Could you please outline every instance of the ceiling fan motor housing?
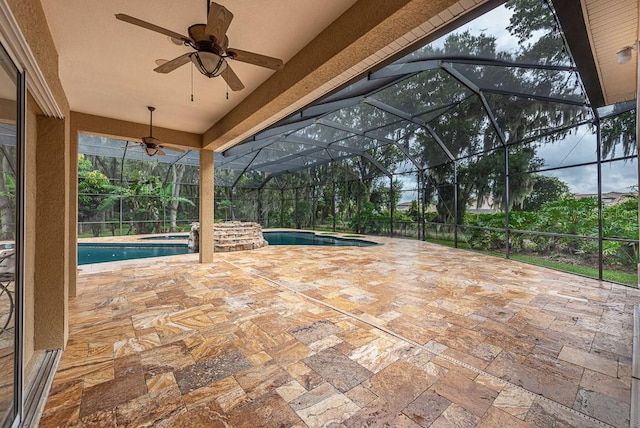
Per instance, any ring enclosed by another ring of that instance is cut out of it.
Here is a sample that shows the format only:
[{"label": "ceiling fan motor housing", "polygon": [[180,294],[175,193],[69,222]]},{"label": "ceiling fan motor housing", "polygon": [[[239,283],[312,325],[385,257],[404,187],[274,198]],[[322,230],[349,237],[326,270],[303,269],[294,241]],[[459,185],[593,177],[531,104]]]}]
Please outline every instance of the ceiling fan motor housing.
[{"label": "ceiling fan motor housing", "polygon": [[221,56],[225,54],[224,50],[221,45],[219,40],[218,40],[213,36],[209,36],[205,33],[206,25],[204,24],[194,24],[188,28],[189,35],[194,42],[196,50],[201,51],[211,52]]}]

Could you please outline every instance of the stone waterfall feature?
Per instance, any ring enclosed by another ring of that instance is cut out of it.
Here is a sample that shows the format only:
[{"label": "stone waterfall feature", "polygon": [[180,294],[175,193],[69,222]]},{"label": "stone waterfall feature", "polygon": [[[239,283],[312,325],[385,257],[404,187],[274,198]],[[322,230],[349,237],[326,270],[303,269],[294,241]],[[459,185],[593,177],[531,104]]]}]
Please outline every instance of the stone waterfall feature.
[{"label": "stone waterfall feature", "polygon": [[[231,221],[233,222],[214,223],[214,252],[227,252],[249,250],[260,248],[269,244],[263,236],[260,224],[249,222],[243,222]],[[199,223],[193,223],[191,229],[188,241],[189,252],[199,252]]]}]

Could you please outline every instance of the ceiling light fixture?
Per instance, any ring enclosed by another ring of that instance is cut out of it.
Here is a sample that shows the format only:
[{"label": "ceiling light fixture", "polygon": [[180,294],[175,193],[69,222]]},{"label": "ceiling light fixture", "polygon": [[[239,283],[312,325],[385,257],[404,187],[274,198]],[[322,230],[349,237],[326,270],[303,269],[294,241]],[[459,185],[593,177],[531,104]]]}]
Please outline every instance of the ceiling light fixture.
[{"label": "ceiling light fixture", "polygon": [[227,64],[224,57],[211,52],[205,52],[202,51],[193,53],[190,57],[193,63],[200,72],[202,74],[210,78],[212,77],[216,77],[222,74],[227,67]]},{"label": "ceiling light fixture", "polygon": [[157,147],[145,146],[144,149],[147,155],[152,156],[156,155],[158,152],[159,151]]},{"label": "ceiling light fixture", "polygon": [[617,52],[617,60],[618,64],[625,64],[631,61],[632,57],[632,50],[635,49],[633,46],[626,46],[622,48]]}]

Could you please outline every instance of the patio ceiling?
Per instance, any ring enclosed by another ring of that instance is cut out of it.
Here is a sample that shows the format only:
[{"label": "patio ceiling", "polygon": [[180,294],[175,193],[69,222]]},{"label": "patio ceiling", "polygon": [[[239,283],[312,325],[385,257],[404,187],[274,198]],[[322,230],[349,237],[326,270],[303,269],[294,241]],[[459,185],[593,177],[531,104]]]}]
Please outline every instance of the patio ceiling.
[{"label": "patio ceiling", "polygon": [[[58,51],[60,77],[73,111],[141,123],[148,122],[147,105],[154,105],[157,109],[154,119],[156,126],[201,134],[238,104],[273,74],[273,70],[235,61],[231,62],[233,69],[247,88],[238,92],[229,91],[229,99],[226,99],[227,86],[222,78],[209,79],[195,71],[193,78],[193,103],[191,99],[191,66],[184,66],[167,75],[153,72],[156,59],[171,59],[189,51],[187,47],[173,44],[167,37],[118,20],[113,16],[118,13],[124,13],[185,35],[190,25],[207,21],[206,0],[170,1],[142,0],[131,1],[123,0],[41,0]],[[324,0],[320,3],[309,0],[282,0],[269,2],[268,7],[256,7],[256,2],[251,0],[217,0],[235,15],[227,33],[231,46],[282,59],[286,63],[326,27],[357,1],[355,0]]]},{"label": "patio ceiling", "polygon": [[[135,2],[87,0],[40,0],[58,55],[60,79],[72,111],[89,119],[110,118],[139,126],[148,122],[147,105],[155,105],[154,123],[158,128],[180,131],[201,137],[201,147],[212,150],[229,147],[341,85],[429,34],[494,0],[446,0],[436,3],[425,0],[402,0],[393,2],[364,0],[330,0],[319,2],[308,0],[274,0],[257,3],[250,0],[218,0],[235,15],[227,34],[233,47],[280,58],[285,62],[284,70],[276,72],[236,61],[232,62],[233,69],[247,88],[241,91],[228,93],[223,79],[208,79],[196,72],[192,79],[190,66],[185,66],[165,75],[154,73],[155,60],[174,58],[186,52],[187,47],[174,45],[165,36],[114,19],[117,13],[127,14],[182,34],[194,23],[203,22],[206,15],[206,0],[191,0],[184,2],[141,0]],[[112,135],[124,139],[139,135]],[[85,132],[101,133],[92,129],[79,129]],[[196,147],[193,143],[182,142],[183,146]],[[180,145],[181,141],[164,141]]]}]

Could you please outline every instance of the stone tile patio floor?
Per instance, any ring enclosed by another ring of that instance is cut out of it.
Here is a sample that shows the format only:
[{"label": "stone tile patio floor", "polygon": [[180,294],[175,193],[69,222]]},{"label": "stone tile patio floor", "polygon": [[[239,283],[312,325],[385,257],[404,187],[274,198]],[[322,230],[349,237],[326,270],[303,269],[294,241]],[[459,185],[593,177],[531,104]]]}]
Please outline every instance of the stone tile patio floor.
[{"label": "stone tile patio floor", "polygon": [[270,427],[354,427],[377,426],[404,427],[584,427],[629,426],[633,305],[640,303],[640,291],[497,258],[410,240],[374,238],[385,245],[373,247],[268,247],[253,251],[218,254],[213,265],[198,265],[196,255],[168,257],[111,265],[112,271],[80,273],[77,296],[70,301],[70,334],[39,426]]}]

